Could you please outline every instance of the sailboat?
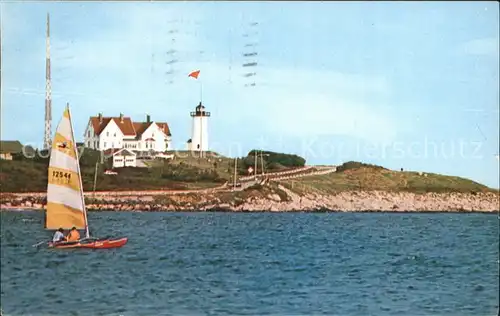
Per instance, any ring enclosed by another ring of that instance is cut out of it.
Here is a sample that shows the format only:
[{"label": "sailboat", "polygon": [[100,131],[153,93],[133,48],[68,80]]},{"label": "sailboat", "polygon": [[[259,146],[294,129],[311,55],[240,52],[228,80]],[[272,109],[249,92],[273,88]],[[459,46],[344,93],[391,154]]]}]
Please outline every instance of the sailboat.
[{"label": "sailboat", "polygon": [[60,228],[66,229],[70,229],[74,227],[78,230],[85,230],[85,237],[77,241],[69,242],[47,242],[49,248],[81,248],[102,249],[115,248],[120,247],[126,244],[128,240],[126,237],[113,239],[105,238],[96,238],[90,236],[84,197],[77,146],[74,138],[74,134],[69,105],[68,103],[62,117],[57,127],[52,144],[48,171],[47,204],[45,216],[45,229],[52,230],[56,230]]}]

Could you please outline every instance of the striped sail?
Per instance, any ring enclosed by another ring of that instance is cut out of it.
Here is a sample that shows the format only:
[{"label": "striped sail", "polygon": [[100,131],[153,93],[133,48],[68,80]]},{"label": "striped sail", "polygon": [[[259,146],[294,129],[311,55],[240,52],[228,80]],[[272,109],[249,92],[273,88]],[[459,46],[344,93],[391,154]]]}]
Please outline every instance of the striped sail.
[{"label": "striped sail", "polygon": [[67,106],[62,118],[57,127],[51,150],[48,172],[47,203],[45,228],[50,229],[56,229],[60,228],[69,229],[73,227],[80,229],[86,228],[86,216],[83,195],[76,144],[74,138],[69,109]]}]

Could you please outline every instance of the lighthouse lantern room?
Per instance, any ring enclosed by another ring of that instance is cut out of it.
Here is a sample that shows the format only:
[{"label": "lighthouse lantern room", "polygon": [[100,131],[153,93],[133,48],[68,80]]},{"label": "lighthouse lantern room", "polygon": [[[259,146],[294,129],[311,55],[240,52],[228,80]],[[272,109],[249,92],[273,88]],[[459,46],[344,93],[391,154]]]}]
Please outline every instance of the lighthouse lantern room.
[{"label": "lighthouse lantern room", "polygon": [[188,150],[193,151],[198,151],[202,152],[204,151],[208,151],[208,117],[210,117],[210,112],[207,112],[201,102],[196,106],[195,111],[190,113],[190,115],[192,118],[192,136],[190,140],[188,140]]}]

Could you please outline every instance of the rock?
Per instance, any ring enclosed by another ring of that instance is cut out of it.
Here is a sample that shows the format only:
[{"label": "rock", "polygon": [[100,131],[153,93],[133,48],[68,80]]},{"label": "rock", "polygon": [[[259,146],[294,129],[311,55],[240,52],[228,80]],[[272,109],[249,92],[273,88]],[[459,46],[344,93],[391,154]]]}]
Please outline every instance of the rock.
[{"label": "rock", "polygon": [[[316,209],[331,209],[341,211],[440,211],[463,212],[495,212],[499,210],[499,197],[497,193],[476,192],[472,193],[434,193],[418,194],[406,192],[360,191],[346,191],[328,195],[310,194],[300,196],[284,187],[280,186],[290,199],[282,202],[279,194],[273,193],[263,197],[252,195],[245,199],[235,198],[228,203],[221,203],[222,196],[204,194],[182,194],[170,195],[168,200],[173,202],[159,203],[147,203],[151,198],[150,194],[139,199],[132,191],[128,196],[118,196],[102,195],[93,199],[94,203],[87,205],[87,209],[121,211],[144,210],[149,211],[210,210],[215,209],[233,211],[258,211],[267,210],[275,212],[284,211],[310,211]],[[1,208],[8,209],[18,205],[22,208],[32,208],[41,209],[46,208],[44,195],[36,196],[19,195],[13,194],[7,195],[3,194]]]},{"label": "rock", "polygon": [[281,201],[281,197],[277,194],[273,193],[275,194],[272,194],[268,195],[268,197],[270,200],[279,202]]}]

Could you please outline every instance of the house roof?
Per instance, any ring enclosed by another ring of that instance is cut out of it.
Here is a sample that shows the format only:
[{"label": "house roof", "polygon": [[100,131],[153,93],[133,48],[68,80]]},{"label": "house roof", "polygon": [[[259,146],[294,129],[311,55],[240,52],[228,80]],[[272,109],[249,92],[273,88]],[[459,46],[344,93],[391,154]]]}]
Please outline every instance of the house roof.
[{"label": "house roof", "polygon": [[156,123],[161,130],[168,136],[171,136],[171,133],[169,128],[168,123],[164,122],[156,122]]},{"label": "house roof", "polygon": [[[134,127],[136,131],[136,138],[140,138],[145,131],[154,123],[152,122],[134,122]],[[154,122],[162,132],[166,134],[167,136],[171,136],[170,130],[167,122]]]},{"label": "house roof", "polygon": [[96,135],[100,135],[101,133],[112,119],[120,129],[125,136],[135,136],[136,132],[134,128],[134,125],[130,118],[131,117],[123,117],[123,120],[120,119],[120,117],[103,117],[101,122],[98,116],[90,117],[91,122]]},{"label": "house roof", "polygon": [[136,154],[132,151],[124,148],[122,149],[117,151],[112,155],[114,156],[118,155],[123,156],[136,156]]},{"label": "house roof", "polygon": [[[97,136],[101,134],[101,133],[112,119],[120,129],[125,136],[135,136],[136,138],[140,138],[144,132],[154,123],[152,122],[134,122],[128,117],[123,117],[123,121],[121,121],[120,117],[102,117],[102,121],[99,120],[99,116],[91,116],[90,119],[94,130]],[[167,136],[172,136],[167,122],[155,122],[159,129],[163,131]]]},{"label": "house roof", "polygon": [[0,153],[17,153],[22,152],[23,146],[19,141],[0,141]]},{"label": "house roof", "polygon": [[153,122],[133,122],[134,127],[136,132],[136,138],[139,139],[146,130],[151,126]]}]

